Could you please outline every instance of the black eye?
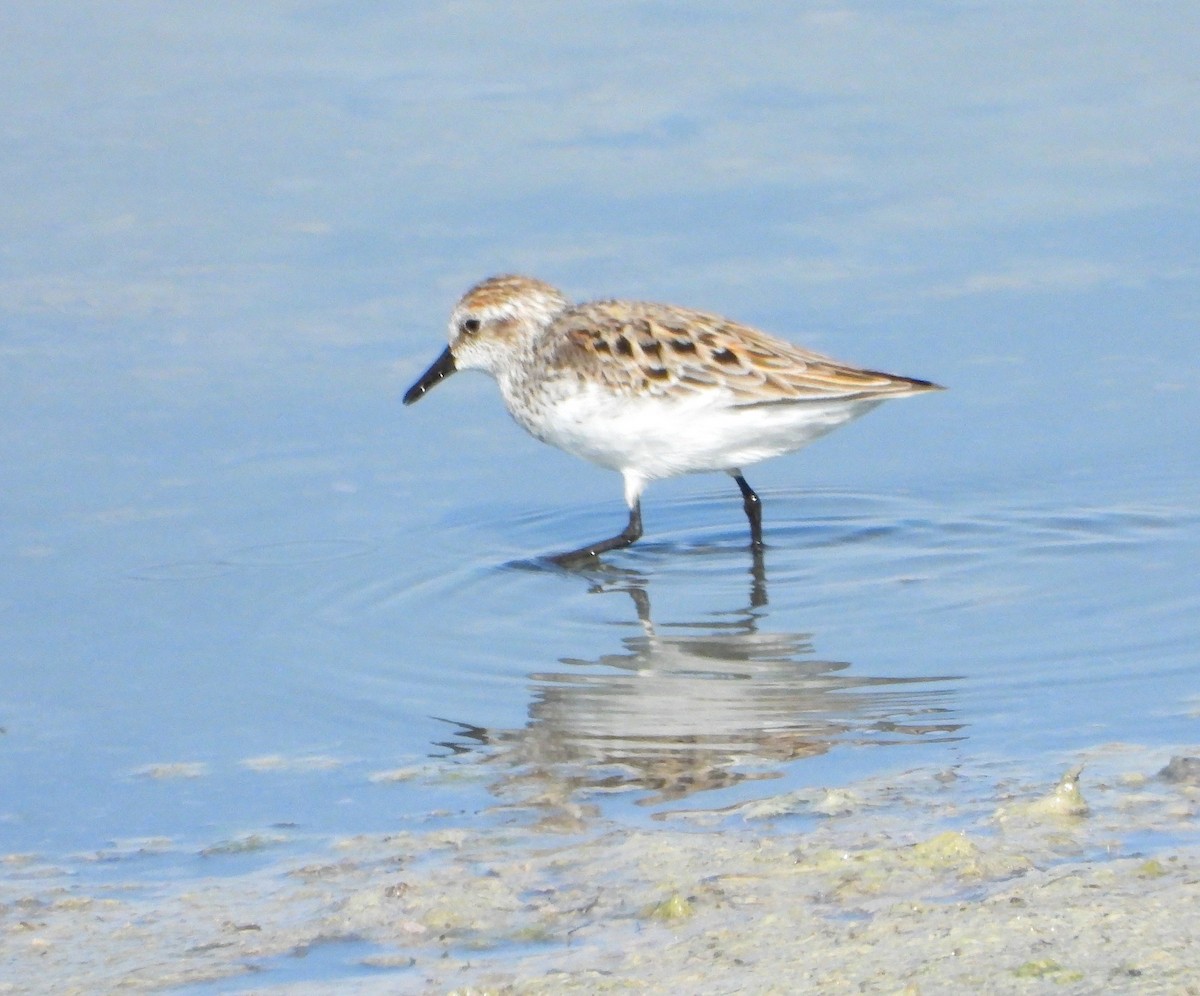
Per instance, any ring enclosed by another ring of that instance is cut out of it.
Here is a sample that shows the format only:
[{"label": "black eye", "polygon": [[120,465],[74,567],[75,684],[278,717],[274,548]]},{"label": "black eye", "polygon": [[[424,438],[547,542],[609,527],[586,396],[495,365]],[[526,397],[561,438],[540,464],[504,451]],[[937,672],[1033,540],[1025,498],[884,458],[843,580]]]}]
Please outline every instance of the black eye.
[{"label": "black eye", "polygon": [[467,318],[462,321],[461,326],[462,331],[469,334],[474,334],[478,332],[480,328],[480,321],[476,318]]}]

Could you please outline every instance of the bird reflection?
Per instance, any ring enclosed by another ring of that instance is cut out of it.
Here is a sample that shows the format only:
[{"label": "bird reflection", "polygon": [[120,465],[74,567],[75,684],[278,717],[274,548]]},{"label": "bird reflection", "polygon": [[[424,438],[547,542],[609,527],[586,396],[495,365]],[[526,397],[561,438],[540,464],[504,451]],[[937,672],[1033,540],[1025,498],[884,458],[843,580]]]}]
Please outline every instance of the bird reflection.
[{"label": "bird reflection", "polygon": [[504,770],[491,789],[509,804],[536,807],[559,824],[584,820],[596,811],[595,796],[605,793],[639,791],[641,805],[653,805],[748,781],[780,777],[784,764],[823,754],[835,746],[958,739],[948,700],[947,676],[887,677],[858,674],[849,662],[818,658],[810,634],[763,631],[768,584],[760,555],[751,565],[748,604],[731,612],[692,622],[654,623],[646,577],[608,565],[587,576],[593,594],[626,594],[632,602],[639,632],[622,639],[622,651],[589,658],[560,658],[558,669],[530,674],[532,697],[528,722],[520,729],[492,729],[459,723],[456,737],[443,745],[458,753],[485,750],[488,761]]}]

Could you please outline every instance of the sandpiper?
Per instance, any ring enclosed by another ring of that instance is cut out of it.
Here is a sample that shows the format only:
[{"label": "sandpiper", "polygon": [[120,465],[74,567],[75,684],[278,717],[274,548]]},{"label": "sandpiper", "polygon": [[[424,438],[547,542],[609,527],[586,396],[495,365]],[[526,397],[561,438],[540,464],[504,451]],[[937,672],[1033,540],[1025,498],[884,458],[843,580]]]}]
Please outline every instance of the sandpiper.
[{"label": "sandpiper", "polygon": [[890,399],[941,389],[931,382],[850,366],[725,318],[667,304],[612,299],[573,305],[556,287],[527,276],[507,275],[486,279],[467,292],[454,308],[449,325],[449,346],[403,396],[409,406],[456,370],[482,370],[496,379],[509,414],[535,438],[622,474],[630,518],[621,533],[550,558],[561,565],[576,565],[635,542],[643,533],[639,498],[648,482],[689,473],[722,471],[732,476],[741,491],[754,551],[763,548],[760,499],[743,477],[742,467],[793,451]]}]

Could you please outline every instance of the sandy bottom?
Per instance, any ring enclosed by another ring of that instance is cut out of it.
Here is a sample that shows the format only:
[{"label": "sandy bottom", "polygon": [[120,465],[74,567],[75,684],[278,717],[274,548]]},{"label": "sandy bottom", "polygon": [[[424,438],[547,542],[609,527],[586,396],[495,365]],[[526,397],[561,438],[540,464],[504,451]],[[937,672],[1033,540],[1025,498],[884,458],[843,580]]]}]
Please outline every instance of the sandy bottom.
[{"label": "sandy bottom", "polygon": [[1185,760],[1195,749],[1166,752],[1107,744],[1038,779],[1005,774],[1001,764],[894,775],[835,790],[817,790],[766,799],[734,811],[678,813],[645,829],[605,825],[561,802],[518,826],[349,837],[322,846],[321,853],[240,875],[85,885],[77,871],[13,854],[0,867],[0,993],[79,993],[140,991],[300,993],[563,992],[1200,993],[1200,838],[1196,837],[1200,762]]}]

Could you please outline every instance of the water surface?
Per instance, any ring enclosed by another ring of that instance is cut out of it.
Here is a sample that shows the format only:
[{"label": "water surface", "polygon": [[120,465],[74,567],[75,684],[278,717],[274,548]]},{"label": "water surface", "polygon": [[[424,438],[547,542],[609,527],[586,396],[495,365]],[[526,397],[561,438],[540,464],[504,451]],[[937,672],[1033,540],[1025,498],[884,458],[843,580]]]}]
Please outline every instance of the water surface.
[{"label": "water surface", "polygon": [[[372,4],[264,4],[197,15],[177,6],[58,4],[54,17],[13,5],[3,13],[0,312],[3,573],[0,577],[0,848],[91,871],[186,876],[337,835],[417,824],[518,820],[585,829],[601,818],[636,821],[893,771],[996,759],[1051,771],[1072,752],[1100,743],[1195,744],[1200,666],[1198,391],[1196,12],[1190,5],[1065,4],[1052,9],[1009,3],[763,6],[735,17],[719,5],[626,4],[585,13],[467,3],[403,12]],[[888,405],[805,452],[746,472],[764,499],[768,551],[755,563],[735,488],[719,475],[653,485],[645,497],[646,540],[584,574],[548,569],[537,557],[614,531],[625,521],[618,479],[524,438],[484,377],[457,376],[409,411],[398,397],[440,349],[448,309],[475,279],[506,270],[530,271],[578,296],[646,296],[730,314],[841,357],[948,385],[948,393]]]}]

